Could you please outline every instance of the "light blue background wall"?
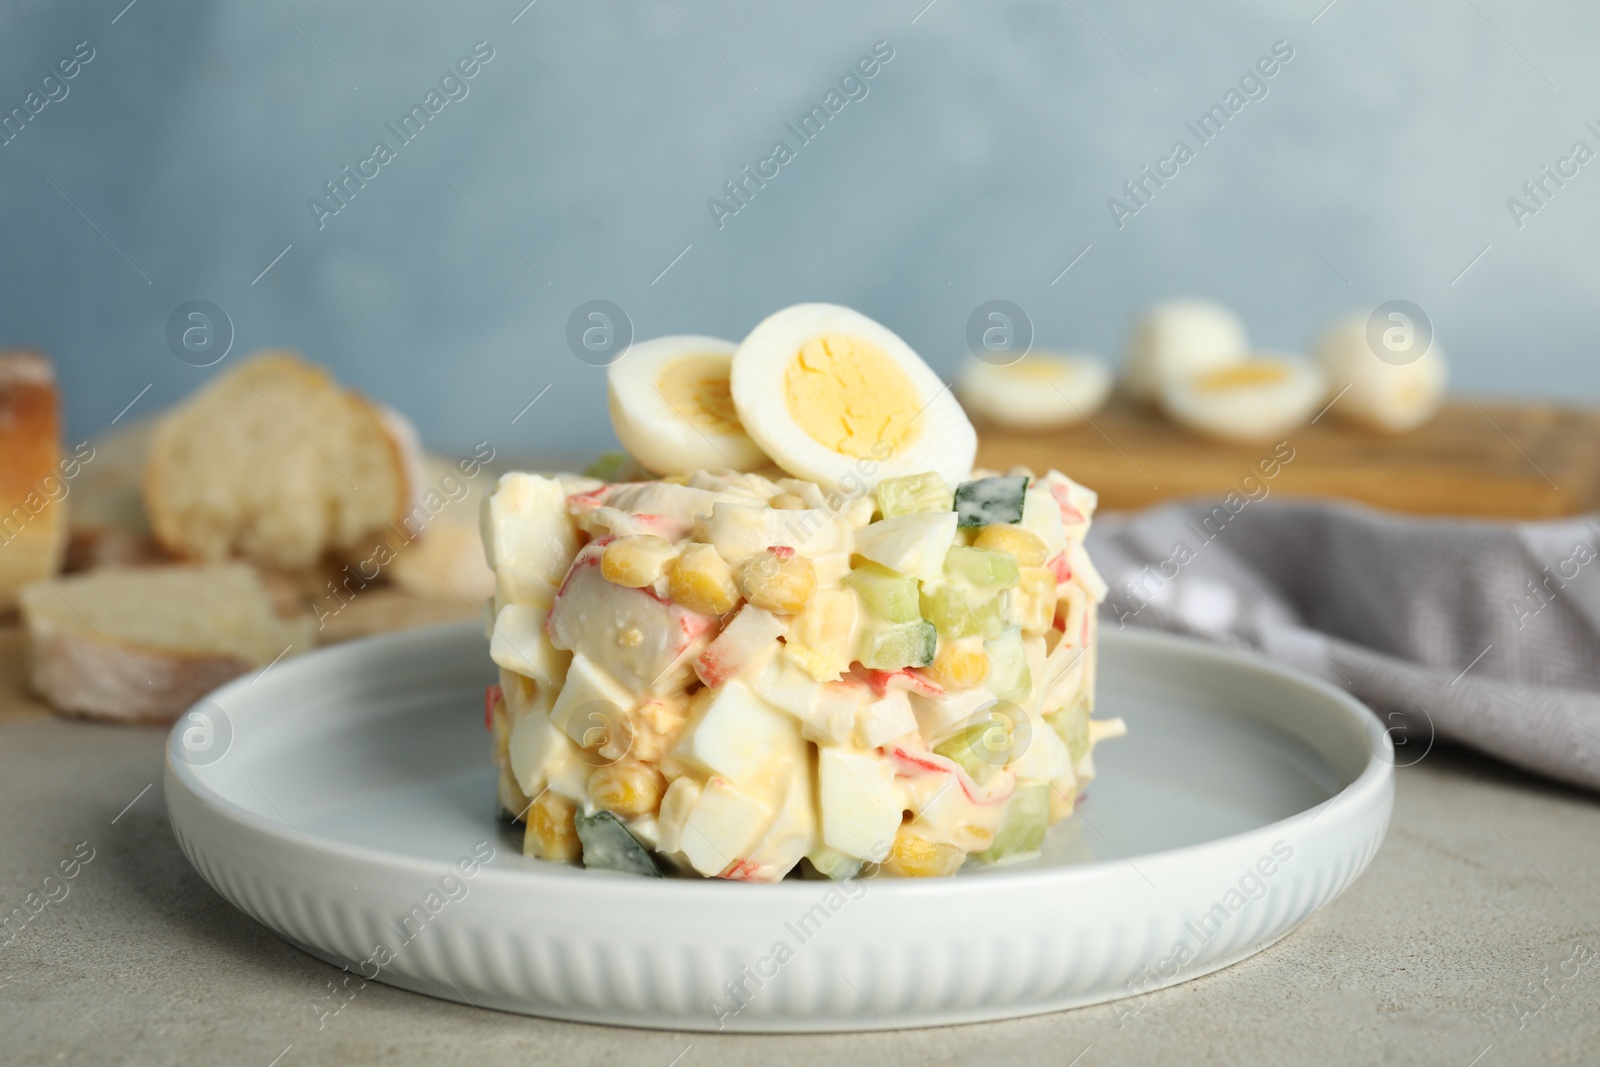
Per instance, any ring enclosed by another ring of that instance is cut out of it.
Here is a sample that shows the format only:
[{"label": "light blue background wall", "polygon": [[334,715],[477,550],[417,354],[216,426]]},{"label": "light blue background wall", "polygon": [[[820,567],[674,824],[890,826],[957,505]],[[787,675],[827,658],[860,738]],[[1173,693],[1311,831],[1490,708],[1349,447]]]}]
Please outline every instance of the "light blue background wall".
[{"label": "light blue background wall", "polygon": [[[513,452],[576,455],[609,443],[601,372],[574,359],[563,338],[569,312],[589,298],[609,298],[628,310],[640,336],[697,330],[737,338],[765,313],[800,299],[848,302],[892,325],[944,373],[956,365],[968,315],[981,300],[1003,296],[1030,311],[1041,343],[1115,352],[1133,308],[1165,294],[1208,294],[1238,307],[1262,346],[1298,349],[1329,315],[1403,296],[1427,309],[1466,389],[1596,399],[1600,390],[1593,350],[1600,265],[1600,161],[1588,165],[1519,230],[1505,206],[1520,185],[1600,124],[1600,10],[1591,4],[1453,0],[1306,2],[1118,4],[1102,0],[910,0],[892,3],[537,2],[513,23],[524,1],[319,3],[295,0],[119,0],[71,5],[12,0],[0,16],[0,111],[18,106],[54,62],[87,39],[96,56],[0,155],[0,340],[40,344],[58,359],[74,435],[98,432],[148,383],[136,414],[174,400],[255,346],[294,345],[414,417],[434,446],[456,449],[484,437]],[[1280,39],[1295,58],[1121,231],[1105,203]],[[720,231],[705,204],[744,163],[754,164],[879,39],[895,57],[793,163]],[[320,232],[306,204],[481,39],[496,58]],[[237,326],[233,355],[221,366],[196,370],[173,357],[164,338],[169,313],[191,297],[216,301]],[[548,383],[552,388],[514,427],[510,419]]]}]

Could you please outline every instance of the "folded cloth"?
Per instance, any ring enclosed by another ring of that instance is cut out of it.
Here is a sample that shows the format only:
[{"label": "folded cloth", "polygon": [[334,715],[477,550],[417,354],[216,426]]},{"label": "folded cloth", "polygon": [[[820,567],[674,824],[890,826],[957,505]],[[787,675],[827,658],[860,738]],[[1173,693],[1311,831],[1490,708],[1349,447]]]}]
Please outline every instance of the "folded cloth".
[{"label": "folded cloth", "polygon": [[1600,524],[1588,518],[1533,524],[1406,518],[1343,504],[1316,502],[1250,502],[1234,494],[1225,505],[1169,504],[1137,513],[1098,515],[1089,538],[1089,553],[1112,589],[1101,614],[1101,626],[1147,625],[1257,650],[1342,686],[1377,712],[1395,739],[1400,766],[1419,760],[1436,737],[1460,742],[1535,773],[1600,791]]}]

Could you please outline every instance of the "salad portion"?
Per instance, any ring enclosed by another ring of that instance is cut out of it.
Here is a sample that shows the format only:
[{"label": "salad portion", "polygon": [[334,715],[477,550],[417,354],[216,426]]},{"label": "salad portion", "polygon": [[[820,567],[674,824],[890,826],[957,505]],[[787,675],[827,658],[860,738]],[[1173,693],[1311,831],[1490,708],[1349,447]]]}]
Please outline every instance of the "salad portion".
[{"label": "salad portion", "polygon": [[[1093,771],[1093,745],[1125,732],[1120,720],[1093,720],[1097,608],[1107,589],[1082,548],[1097,497],[1061,473],[971,471],[974,437],[959,407],[918,357],[889,331],[847,309],[805,304],[767,319],[741,346],[706,338],[669,338],[639,346],[610,370],[613,422],[635,455],[607,460],[595,476],[515,473],[502,477],[482,516],[486,556],[497,577],[489,644],[501,681],[485,695],[503,818],[523,823],[526,854],[655,877],[669,872],[770,883],[793,873],[848,879],[870,868],[901,876],[952,875],[967,862],[1001,862],[1037,853],[1051,824],[1068,817]],[[704,469],[707,451],[731,458],[722,469]]]}]

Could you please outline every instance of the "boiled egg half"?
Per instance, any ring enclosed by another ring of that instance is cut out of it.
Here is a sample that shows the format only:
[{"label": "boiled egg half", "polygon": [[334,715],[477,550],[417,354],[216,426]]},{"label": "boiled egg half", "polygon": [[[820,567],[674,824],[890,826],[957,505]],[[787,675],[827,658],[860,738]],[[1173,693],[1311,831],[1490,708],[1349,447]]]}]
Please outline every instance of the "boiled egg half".
[{"label": "boiled egg half", "polygon": [[1436,342],[1413,361],[1397,365],[1376,356],[1367,337],[1367,316],[1357,314],[1337,321],[1325,331],[1313,353],[1329,380],[1329,388],[1335,397],[1329,414],[1345,421],[1390,434],[1412,430],[1432,417],[1442,404],[1448,376],[1446,358]]},{"label": "boiled egg half", "polygon": [[1103,406],[1112,388],[1112,374],[1101,361],[1082,353],[1058,353],[1035,350],[1013,363],[998,366],[973,357],[964,365],[955,383],[956,393],[967,411],[982,422],[1019,429],[1044,429],[1069,425],[1087,418]]},{"label": "boiled egg half", "polygon": [[705,336],[668,336],[632,345],[624,357],[607,368],[608,402],[614,429],[626,451],[651,472],[662,476],[691,473],[700,470],[752,470],[768,465],[768,459],[742,425],[731,396],[730,371],[737,345],[729,341]]},{"label": "boiled egg half", "polygon": [[883,478],[933,471],[953,485],[968,479],[976,452],[976,434],[956,398],[920,357],[896,333],[852,309],[830,304],[800,304],[765,318],[740,344],[733,359],[731,383],[733,403],[746,431],[775,464],[792,475],[828,487],[874,485]]},{"label": "boiled egg half", "polygon": [[1159,403],[1168,384],[1199,374],[1233,365],[1245,359],[1249,350],[1246,330],[1241,320],[1231,310],[1215,302],[1195,299],[1182,299],[1157,303],[1144,311],[1135,322],[1124,358],[1124,388],[1131,397],[1145,403]]},{"label": "boiled egg half", "polygon": [[1305,423],[1325,400],[1327,388],[1326,379],[1319,367],[1295,357],[1275,354],[1259,354],[1234,364],[1170,381],[1162,392],[1162,403],[1168,415],[1182,426],[1210,437],[1237,442],[1268,442]]}]

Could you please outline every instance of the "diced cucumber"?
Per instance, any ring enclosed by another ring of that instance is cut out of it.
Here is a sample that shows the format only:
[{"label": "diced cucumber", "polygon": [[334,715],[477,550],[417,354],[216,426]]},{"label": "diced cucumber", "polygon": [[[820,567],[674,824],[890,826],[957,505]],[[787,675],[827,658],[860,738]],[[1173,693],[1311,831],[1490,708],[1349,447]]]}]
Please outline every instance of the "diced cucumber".
[{"label": "diced cucumber", "polygon": [[662,877],[662,872],[643,845],[631,834],[617,816],[607,811],[599,811],[592,815],[577,814],[575,820],[576,830],[582,845],[582,861],[586,868],[606,869],[650,877]]},{"label": "diced cucumber", "polygon": [[883,518],[892,518],[900,515],[927,512],[949,511],[952,507],[952,493],[940,474],[928,472],[920,474],[886,479],[878,484],[876,493],[879,509]]},{"label": "diced cucumber", "polygon": [[933,624],[920,619],[913,622],[866,629],[863,633],[859,662],[867,668],[881,670],[895,670],[906,667],[923,667],[932,663],[936,651],[937,635]]},{"label": "diced cucumber", "polygon": [[845,583],[855,589],[873,612],[890,623],[911,623],[920,620],[918,589],[916,579],[899,573],[875,563],[868,563],[849,572],[844,579]]},{"label": "diced cucumber", "polygon": [[632,457],[623,452],[608,452],[601,455],[582,472],[586,477],[595,478],[611,483],[643,481],[654,479],[655,475],[641,465]]},{"label": "diced cucumber", "polygon": [[935,752],[958,763],[973,781],[982,785],[1027,752],[1030,728],[1027,713],[1009,701],[996,701],[984,706],[954,732],[932,747]]},{"label": "diced cucumber", "polygon": [[1028,482],[1027,476],[1003,476],[979,479],[961,484],[954,493],[954,505],[960,527],[976,527],[1020,523],[1023,515],[1024,497]]},{"label": "diced cucumber", "polygon": [[1046,720],[1066,745],[1075,768],[1090,748],[1088,728],[1090,711],[1087,701],[1081,698],[1070,706],[1046,716]]},{"label": "diced cucumber", "polygon": [[1026,702],[1032,691],[1032,679],[1020,628],[1008,627],[999,637],[985,642],[985,649],[990,661],[990,671],[987,684],[998,699],[1022,703]]},{"label": "diced cucumber", "polygon": [[952,639],[980,634],[986,640],[1000,636],[1003,628],[1001,616],[1001,596],[996,592],[975,589],[963,583],[945,581],[923,585],[920,600],[921,615],[933,623],[940,637]]},{"label": "diced cucumber", "polygon": [[978,860],[988,862],[1035,853],[1041,848],[1048,827],[1049,811],[1049,785],[1038,783],[1018,787],[1009,801],[1000,826],[989,849],[974,855]]},{"label": "diced cucumber", "polygon": [[584,469],[583,474],[587,477],[597,478],[607,482],[615,480],[616,476],[628,462],[629,458],[625,453],[617,451],[603,453]]},{"label": "diced cucumber", "polygon": [[949,548],[945,560],[945,571],[950,575],[964,580],[982,589],[1007,589],[1015,587],[1020,581],[1020,571],[1016,558],[1008,553],[960,545]]},{"label": "diced cucumber", "polygon": [[949,760],[958,761],[967,775],[981,786],[1001,771],[1011,757],[1011,725],[996,715],[962,727],[933,747],[934,752]]},{"label": "diced cucumber", "polygon": [[833,880],[844,880],[858,876],[863,866],[862,861],[837,850],[823,846],[806,856],[812,866],[820,875]]}]

